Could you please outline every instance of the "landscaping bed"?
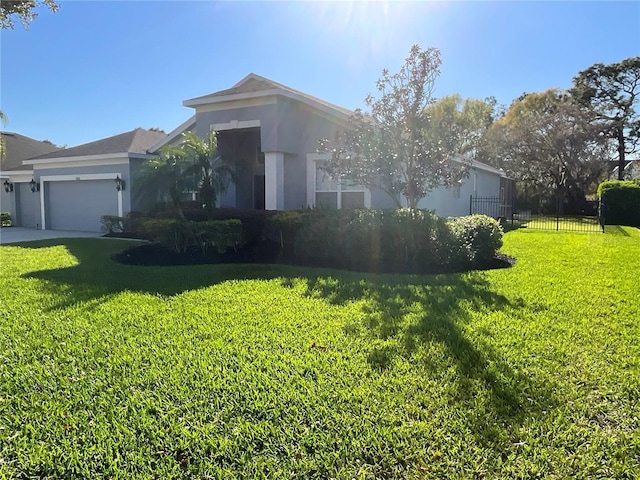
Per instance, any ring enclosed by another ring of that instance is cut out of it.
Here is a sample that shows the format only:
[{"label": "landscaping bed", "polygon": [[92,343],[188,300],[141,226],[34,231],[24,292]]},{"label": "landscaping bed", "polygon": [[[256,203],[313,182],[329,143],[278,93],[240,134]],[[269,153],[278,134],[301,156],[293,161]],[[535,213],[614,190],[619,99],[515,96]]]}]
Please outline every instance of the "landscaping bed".
[{"label": "landscaping bed", "polygon": [[276,212],[214,211],[218,219],[196,221],[167,217],[135,219],[139,229],[133,232],[152,241],[152,245],[137,246],[114,257],[120,263],[138,265],[180,265],[238,263],[286,264],[312,267],[333,268],[375,273],[446,273],[507,267],[513,264],[514,259],[498,253],[502,240],[503,231],[498,222],[484,215],[445,219],[423,210],[398,209],[394,210],[359,210],[333,211],[313,210]]},{"label": "landscaping bed", "polygon": [[[178,253],[161,244],[147,244],[132,246],[121,252],[114,254],[112,258],[117,262],[127,265],[150,266],[225,264],[239,264],[243,263],[292,265],[329,268],[349,269],[349,265],[338,259],[321,259],[311,260],[304,264],[291,258],[283,258],[280,247],[276,242],[264,243],[258,248],[242,248],[221,253],[211,248],[204,255],[199,247],[190,247],[184,252]],[[497,253],[495,257],[484,262],[473,265],[473,270],[485,270],[510,267],[515,264],[516,259],[503,253]],[[360,270],[371,273],[415,273],[411,271],[401,272],[396,265],[386,265],[379,263],[371,263],[369,268]],[[453,273],[469,270],[458,266],[449,266],[451,267],[432,270],[431,273]]]}]

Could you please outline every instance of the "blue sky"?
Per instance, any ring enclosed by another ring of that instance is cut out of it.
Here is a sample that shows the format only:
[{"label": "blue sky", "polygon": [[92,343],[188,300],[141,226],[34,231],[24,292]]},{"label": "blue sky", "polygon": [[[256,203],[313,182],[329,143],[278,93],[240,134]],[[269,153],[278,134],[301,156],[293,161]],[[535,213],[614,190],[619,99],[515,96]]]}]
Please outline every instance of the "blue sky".
[{"label": "blue sky", "polygon": [[640,2],[338,2],[312,2],[60,1],[61,8],[55,15],[45,9],[26,31],[19,23],[13,31],[1,31],[0,107],[10,119],[3,129],[71,146],[141,127],[159,127],[169,132],[193,113],[181,104],[183,100],[230,87],[251,71],[347,108],[362,107],[366,94],[373,92],[383,67],[395,72],[402,64],[412,44],[441,49],[443,63],[435,94],[439,96],[458,92],[464,97],[482,98],[492,95],[505,105],[522,93],[554,87],[567,88],[578,72],[597,62],[610,63],[640,54]]}]

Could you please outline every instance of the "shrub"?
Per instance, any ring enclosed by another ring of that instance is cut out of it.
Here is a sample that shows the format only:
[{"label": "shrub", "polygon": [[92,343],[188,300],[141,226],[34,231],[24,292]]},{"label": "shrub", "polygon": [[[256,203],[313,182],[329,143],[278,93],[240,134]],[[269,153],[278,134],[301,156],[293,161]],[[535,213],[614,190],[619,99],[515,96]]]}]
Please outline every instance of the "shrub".
[{"label": "shrub", "polygon": [[421,273],[466,269],[484,265],[495,257],[496,252],[502,244],[502,230],[497,221],[483,215],[477,215],[446,221],[429,211],[410,209],[388,210],[370,210],[312,212],[304,215],[295,240],[295,261],[302,264],[328,266],[358,270]]},{"label": "shrub", "polygon": [[185,253],[189,247],[196,244],[196,234],[192,222],[188,222],[172,219],[147,219],[143,224],[145,235],[151,240],[162,244],[171,250],[177,253]]},{"label": "shrub", "polygon": [[261,242],[265,239],[266,231],[267,219],[279,213],[275,211],[244,209],[222,208],[217,208],[210,211],[210,220],[226,220],[237,219],[242,223],[243,235],[243,242],[247,245],[254,245]]},{"label": "shrub", "polygon": [[101,217],[101,228],[103,232],[110,233],[122,233],[124,230],[124,218],[119,216],[111,215],[105,215]]},{"label": "shrub", "polygon": [[600,184],[598,188],[598,196],[604,206],[604,219],[606,224],[615,225],[640,226],[640,181],[605,181]]},{"label": "shrub", "polygon": [[485,215],[472,215],[468,216],[450,219],[447,224],[451,234],[449,253],[452,262],[461,264],[473,265],[484,264],[490,261],[494,258],[497,251],[502,245],[502,237],[503,233],[502,228],[497,221]]},{"label": "shrub", "polygon": [[295,244],[295,238],[299,229],[305,224],[305,217],[308,213],[297,211],[280,212],[266,219],[266,226],[265,235],[268,239],[278,243],[282,249],[288,252],[292,252]]},{"label": "shrub", "polygon": [[123,222],[123,231],[135,238],[145,238],[144,222],[150,218],[141,213],[137,212],[130,212],[125,215]]},{"label": "shrub", "polygon": [[445,247],[447,230],[444,221],[429,211],[410,209],[399,209],[397,210],[363,210],[355,211],[352,218],[345,226],[343,231],[345,254],[351,268],[417,272],[436,270],[448,264]]},{"label": "shrub", "polygon": [[0,215],[0,227],[5,227],[12,226],[12,221],[11,214],[8,212],[1,212]]},{"label": "shrub", "polygon": [[219,220],[199,222],[193,223],[193,227],[197,240],[201,247],[204,254],[209,246],[215,246],[219,253],[224,253],[231,248],[236,249],[243,244],[243,240],[242,223],[236,219]]},{"label": "shrub", "polygon": [[195,247],[200,248],[204,256],[209,247],[215,247],[220,254],[224,253],[231,248],[236,248],[243,245],[242,225],[240,221],[236,219],[229,220],[194,222],[162,218],[164,219],[147,219],[143,221],[144,235],[153,242],[160,243],[176,253],[186,253],[188,249]]},{"label": "shrub", "polygon": [[307,265],[324,266],[334,266],[339,267],[344,265],[344,251],[340,224],[344,224],[345,213],[337,210],[314,210],[303,216],[303,222],[295,236],[293,249],[295,262]]}]

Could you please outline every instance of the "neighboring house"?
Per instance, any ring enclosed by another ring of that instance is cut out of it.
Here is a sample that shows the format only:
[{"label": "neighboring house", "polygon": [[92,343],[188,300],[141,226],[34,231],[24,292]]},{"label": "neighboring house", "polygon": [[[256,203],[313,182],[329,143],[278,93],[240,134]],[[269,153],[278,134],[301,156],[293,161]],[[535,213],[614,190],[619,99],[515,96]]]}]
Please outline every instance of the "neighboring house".
[{"label": "neighboring house", "polygon": [[[103,215],[122,215],[138,207],[131,200],[134,173],[141,163],[152,156],[146,153],[148,149],[167,135],[163,132],[139,129],[74,147],[45,153],[23,161],[24,168],[30,168],[28,179],[33,181],[34,192],[29,187],[29,182],[18,190],[14,185],[14,194],[19,191],[20,195],[14,197],[18,214],[18,225],[58,230],[100,231],[100,220]],[[1,172],[14,184],[22,179],[11,171]]]},{"label": "neighboring house", "polygon": [[[640,159],[638,160],[634,160],[628,161],[625,167],[623,172],[623,176],[624,180],[640,180]],[[618,179],[618,171],[619,167],[617,165],[612,171],[610,178],[614,179]]]},{"label": "neighboring house", "polygon": [[[338,130],[347,126],[351,111],[254,74],[250,74],[231,88],[184,101],[183,105],[195,109],[194,115],[168,134],[140,129],[80,146],[36,156],[24,162],[25,167],[33,168],[33,178],[39,186],[37,215],[39,228],[96,231],[100,229],[100,217],[107,214],[122,215],[141,208],[131,200],[135,187],[135,171],[144,160],[159,152],[164,145],[180,143],[182,132],[191,131],[203,138],[211,130],[218,131],[218,145],[221,154],[233,160],[238,180],[217,200],[220,207],[252,209],[287,210],[309,207],[334,208],[395,207],[395,202],[385,192],[341,183],[327,177],[321,167],[328,157],[317,153],[319,139],[334,138]],[[444,216],[457,216],[469,214],[469,195],[499,197],[507,180],[503,172],[475,161],[470,168],[470,176],[457,187],[437,189],[419,203],[419,207],[435,210],[436,214]],[[115,179],[124,180],[125,188],[116,189]]]},{"label": "neighboring house", "polygon": [[32,157],[53,152],[60,150],[60,148],[48,141],[40,141],[14,132],[0,132],[1,141],[0,164],[0,200],[0,211],[11,213],[13,225],[35,227],[38,221],[36,217],[38,202],[37,196],[32,193],[29,182],[33,179],[32,166],[23,166],[23,161]]}]

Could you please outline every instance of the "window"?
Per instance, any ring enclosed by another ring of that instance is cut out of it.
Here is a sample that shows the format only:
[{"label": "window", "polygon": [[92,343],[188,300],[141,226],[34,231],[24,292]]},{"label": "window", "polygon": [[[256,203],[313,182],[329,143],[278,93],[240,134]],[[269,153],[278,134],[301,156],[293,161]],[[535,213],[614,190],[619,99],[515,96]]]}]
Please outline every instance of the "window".
[{"label": "window", "polygon": [[461,188],[459,184],[458,185],[454,185],[452,188],[452,192],[453,198],[460,198],[461,192]]},{"label": "window", "polygon": [[315,191],[315,205],[320,208],[340,209],[341,208],[349,209],[360,208],[367,208],[370,204],[370,197],[366,188],[355,184],[348,179],[343,178],[339,181],[330,177],[322,168],[324,161],[316,161]]}]

